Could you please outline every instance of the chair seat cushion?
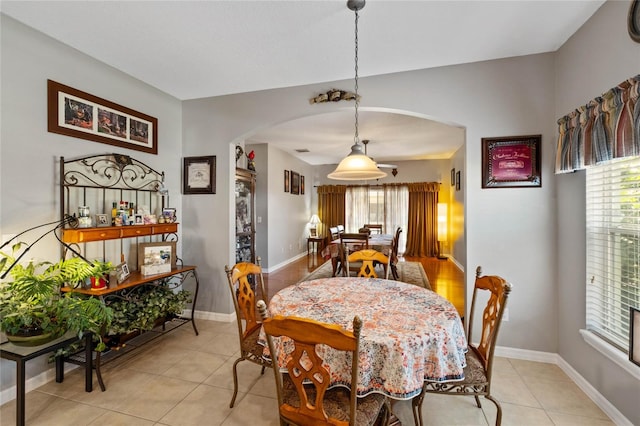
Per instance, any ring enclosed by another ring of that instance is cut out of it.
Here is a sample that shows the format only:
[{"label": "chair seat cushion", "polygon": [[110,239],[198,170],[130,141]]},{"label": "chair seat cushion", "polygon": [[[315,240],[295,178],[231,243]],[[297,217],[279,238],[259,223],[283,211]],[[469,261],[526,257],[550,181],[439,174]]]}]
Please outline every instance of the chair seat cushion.
[{"label": "chair seat cushion", "polygon": [[[343,387],[336,387],[326,391],[324,399],[324,409],[328,416],[343,421],[349,421],[350,407],[350,390]],[[374,393],[361,398],[357,398],[356,413],[356,425],[361,426],[367,426],[374,425],[385,403],[385,395]],[[293,407],[300,407],[300,400],[294,384],[289,378],[289,374],[283,374],[283,402]],[[314,385],[305,385],[309,401],[314,401],[316,392]]]},{"label": "chair seat cushion", "polygon": [[264,358],[263,355],[265,347],[257,342],[258,340],[260,331],[260,327],[256,327],[246,338],[242,340],[242,351],[243,355],[246,359],[262,364],[270,365],[270,360]]},{"label": "chair seat cushion", "polygon": [[463,381],[457,383],[469,386],[486,385],[488,382],[486,372],[482,361],[473,348],[469,347],[466,357],[467,366],[464,369],[464,373],[465,377]]}]

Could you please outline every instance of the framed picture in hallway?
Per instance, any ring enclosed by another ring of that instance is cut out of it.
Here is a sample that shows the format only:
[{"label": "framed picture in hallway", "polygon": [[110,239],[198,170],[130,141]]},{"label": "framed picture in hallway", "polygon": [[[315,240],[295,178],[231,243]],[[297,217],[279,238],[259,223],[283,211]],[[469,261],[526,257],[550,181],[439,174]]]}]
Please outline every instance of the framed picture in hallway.
[{"label": "framed picture in hallway", "polygon": [[291,171],[291,194],[298,195],[300,194],[300,174],[294,171]]},{"label": "framed picture in hallway", "polygon": [[529,187],[541,187],[540,158],[541,135],[530,135],[528,136],[516,136],[489,138],[482,138],[482,188]]},{"label": "framed picture in hallway", "polygon": [[290,174],[289,170],[284,170],[284,192],[288,193],[289,191],[290,193]]}]

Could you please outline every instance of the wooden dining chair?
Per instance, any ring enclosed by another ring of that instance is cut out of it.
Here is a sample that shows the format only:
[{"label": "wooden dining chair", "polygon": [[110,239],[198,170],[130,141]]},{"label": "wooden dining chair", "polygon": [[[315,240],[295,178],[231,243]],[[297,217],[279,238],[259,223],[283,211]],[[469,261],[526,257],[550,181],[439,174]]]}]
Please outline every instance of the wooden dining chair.
[{"label": "wooden dining chair", "polygon": [[[467,331],[467,339],[469,346],[466,356],[467,367],[464,368],[464,380],[440,383],[436,382],[425,382],[421,394],[413,398],[412,403],[414,420],[418,425],[423,425],[421,409],[422,402],[426,393],[432,393],[452,395],[473,395],[479,408],[481,407],[479,396],[483,396],[493,402],[497,408],[495,426],[501,425],[502,411],[499,401],[491,395],[491,381],[495,347],[504,312],[512,286],[499,276],[481,276],[481,267],[477,266],[476,275]],[[481,333],[480,340],[477,346],[470,343],[472,339],[473,321],[477,300],[481,292],[490,294],[483,312]]]},{"label": "wooden dining chair", "polygon": [[337,224],[338,233],[341,234],[345,233],[345,230],[344,225],[340,224],[338,226]]},{"label": "wooden dining chair", "polygon": [[245,262],[237,263],[231,268],[225,264],[225,270],[235,309],[238,329],[240,348],[240,355],[233,364],[234,391],[229,408],[233,408],[238,391],[237,365],[244,360],[250,361],[262,367],[260,374],[264,374],[265,368],[271,366],[271,360],[262,356],[264,347],[258,343],[259,332],[262,325],[258,318],[256,304],[257,299],[256,292],[256,285],[260,292],[260,297],[266,298],[264,286],[264,281],[260,264],[259,256],[256,264]]},{"label": "wooden dining chair", "polygon": [[374,278],[379,278],[374,268],[378,265],[382,265],[384,269],[385,279],[389,279],[390,267],[390,257],[379,251],[371,249],[366,249],[360,250],[351,253],[347,252],[346,270],[348,277],[351,272],[350,264],[353,262],[362,262],[357,272],[357,277]]},{"label": "wooden dining chair", "polygon": [[[304,318],[278,316],[268,318],[266,304],[260,299],[258,306],[270,352],[274,360],[278,359],[273,339],[284,337],[291,339],[293,347],[292,352],[288,354],[286,373],[282,373],[279,368],[274,368],[280,420],[280,424],[305,425],[360,425],[389,424],[390,406],[387,397],[376,392],[357,399],[360,336],[363,321],[356,315],[353,320],[353,332],[336,325],[324,323]],[[316,348],[321,345],[329,346],[337,350],[351,353],[346,360],[351,360],[351,368],[350,389],[339,385],[329,390],[331,374],[323,363],[322,350]]]},{"label": "wooden dining chair", "polygon": [[340,234],[338,228],[336,227],[331,227],[329,228],[331,241],[333,241],[339,239]]},{"label": "wooden dining chair", "polygon": [[365,223],[364,228],[367,228],[371,230],[371,233],[383,234],[383,225],[381,224],[366,224]]},{"label": "wooden dining chair", "polygon": [[339,256],[340,262],[336,274],[342,272],[342,275],[348,276],[348,273],[344,267],[347,261],[346,257],[346,253],[369,248],[369,237],[368,233],[341,233],[340,238]]},{"label": "wooden dining chair", "polygon": [[391,274],[394,280],[398,280],[399,276],[397,268],[398,256],[399,241],[401,232],[402,232],[402,228],[398,227],[392,240],[392,245],[389,263],[390,263]]}]

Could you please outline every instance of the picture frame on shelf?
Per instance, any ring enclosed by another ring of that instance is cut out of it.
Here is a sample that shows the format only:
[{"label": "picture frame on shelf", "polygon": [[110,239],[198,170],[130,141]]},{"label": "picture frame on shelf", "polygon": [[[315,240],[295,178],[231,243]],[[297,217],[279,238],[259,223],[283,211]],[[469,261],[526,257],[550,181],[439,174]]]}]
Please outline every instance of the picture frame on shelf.
[{"label": "picture frame on shelf", "polygon": [[176,261],[177,257],[176,250],[176,241],[164,241],[160,242],[138,243],[138,268],[141,274],[145,276],[170,272],[171,270],[176,268]]},{"label": "picture frame on shelf", "polygon": [[630,324],[629,331],[630,329],[629,348],[629,360],[640,367],[640,309],[630,307]]},{"label": "picture frame on shelf", "polygon": [[158,122],[157,118],[51,80],[47,80],[48,118],[48,131],[54,133],[72,137],[153,154],[158,154]]},{"label": "picture frame on shelf", "polygon": [[295,195],[299,195],[300,193],[300,176],[299,172],[291,171],[291,184],[290,186],[291,190],[291,194]]},{"label": "picture frame on shelf", "polygon": [[130,271],[126,262],[123,262],[116,266],[116,279],[118,284],[120,284],[126,280],[130,275]]},{"label": "picture frame on shelf", "polygon": [[96,214],[95,217],[95,221],[96,227],[104,227],[111,226],[111,222],[107,214]]},{"label": "picture frame on shelf", "polygon": [[166,208],[163,208],[162,216],[164,219],[165,223],[173,223],[177,220],[176,213],[176,208],[164,207]]},{"label": "picture frame on shelf", "polygon": [[198,156],[196,157],[184,157],[183,162],[183,194],[216,194],[216,156]]},{"label": "picture frame on shelf", "polygon": [[528,135],[526,136],[515,136],[488,138],[482,138],[482,188],[541,187],[541,172],[540,165],[541,135]]},{"label": "picture frame on shelf", "polygon": [[284,191],[285,193],[289,193],[290,191],[290,171],[288,170],[284,170]]},{"label": "picture frame on shelf", "polygon": [[134,217],[134,225],[143,225],[144,223],[143,215],[141,214],[135,214]]}]

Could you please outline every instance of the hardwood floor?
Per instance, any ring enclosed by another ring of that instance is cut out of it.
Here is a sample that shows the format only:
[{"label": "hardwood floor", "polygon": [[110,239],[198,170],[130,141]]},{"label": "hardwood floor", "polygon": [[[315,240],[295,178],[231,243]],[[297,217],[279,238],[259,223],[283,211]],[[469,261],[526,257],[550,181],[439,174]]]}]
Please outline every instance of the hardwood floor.
[{"label": "hardwood floor", "polygon": [[[399,261],[417,261],[422,263],[433,290],[451,302],[456,308],[461,316],[464,316],[465,305],[465,284],[464,273],[452,262],[448,260],[441,260],[434,257],[429,258],[423,257],[401,257]],[[294,262],[274,272],[264,275],[266,292],[268,300],[281,289],[297,282],[323,264],[325,260],[316,252]]]}]

